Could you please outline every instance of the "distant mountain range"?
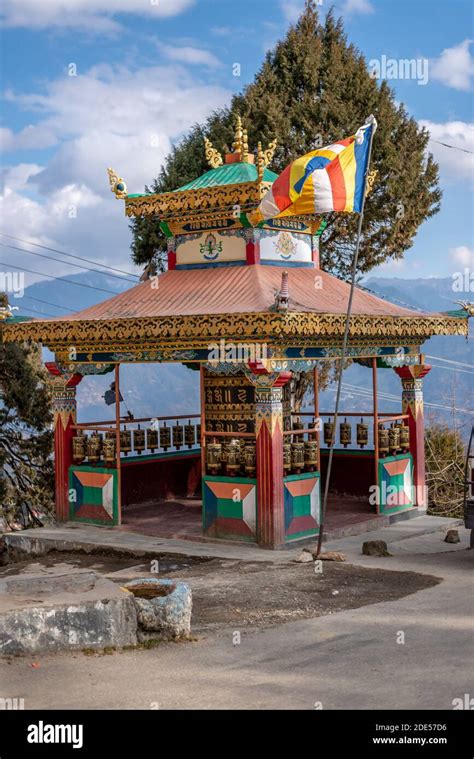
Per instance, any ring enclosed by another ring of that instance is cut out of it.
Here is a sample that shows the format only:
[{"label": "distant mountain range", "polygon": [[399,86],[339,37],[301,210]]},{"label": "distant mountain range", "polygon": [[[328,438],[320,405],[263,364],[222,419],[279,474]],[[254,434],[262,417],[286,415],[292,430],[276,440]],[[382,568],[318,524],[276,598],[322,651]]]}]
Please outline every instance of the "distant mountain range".
[{"label": "distant mountain range", "polygon": [[[121,391],[126,405],[137,417],[197,413],[199,409],[199,382],[197,373],[181,365],[167,364],[125,365],[121,368]],[[425,380],[426,416],[452,420],[454,409],[473,410],[472,394],[474,369],[459,364],[474,366],[473,341],[458,337],[435,337],[425,343],[423,349],[433,369]],[[19,313],[32,316],[65,314],[73,310],[81,310],[133,286],[131,282],[114,278],[98,272],[88,272],[36,283],[26,288],[24,298],[12,299],[12,304],[21,307]],[[451,278],[407,279],[370,277],[362,285],[383,298],[399,304],[427,311],[448,311],[456,308],[455,301],[469,295],[453,292]],[[112,380],[112,375],[85,378],[78,387],[79,417],[82,422],[113,417],[111,410],[106,408],[102,396]],[[353,364],[345,373],[342,409],[348,411],[368,411],[371,407],[371,378],[369,369]],[[400,407],[401,383],[394,371],[380,369],[378,376],[380,399],[380,410],[396,412]],[[329,412],[334,406],[335,390],[334,386],[321,393],[320,408]],[[474,416],[459,410],[454,413],[457,425],[472,424]]]}]

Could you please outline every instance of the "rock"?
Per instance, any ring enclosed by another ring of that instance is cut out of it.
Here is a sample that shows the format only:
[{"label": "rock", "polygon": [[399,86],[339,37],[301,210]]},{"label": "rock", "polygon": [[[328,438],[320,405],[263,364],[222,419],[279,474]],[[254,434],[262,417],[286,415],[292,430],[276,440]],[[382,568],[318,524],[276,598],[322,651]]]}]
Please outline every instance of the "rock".
[{"label": "rock", "polygon": [[381,540],[376,540],[374,541],[367,541],[363,543],[362,550],[362,554],[370,556],[392,556],[388,551],[386,542]]},{"label": "rock", "polygon": [[456,529],[449,529],[446,534],[445,538],[445,542],[454,544],[460,542],[459,531]]},{"label": "rock", "polygon": [[321,553],[318,557],[316,552],[313,553],[313,558],[315,559],[329,561],[344,562],[346,559],[345,555],[339,551],[329,551]]},{"label": "rock", "polygon": [[312,562],[313,560],[312,554],[306,550],[303,550],[299,555],[298,557],[293,560],[296,562],[301,563],[305,563]]},{"label": "rock", "polygon": [[192,596],[191,588],[186,584],[167,579],[147,578],[134,580],[125,584],[124,588],[133,594],[136,608],[139,627],[139,639],[153,638],[174,639],[190,636],[191,630]]}]

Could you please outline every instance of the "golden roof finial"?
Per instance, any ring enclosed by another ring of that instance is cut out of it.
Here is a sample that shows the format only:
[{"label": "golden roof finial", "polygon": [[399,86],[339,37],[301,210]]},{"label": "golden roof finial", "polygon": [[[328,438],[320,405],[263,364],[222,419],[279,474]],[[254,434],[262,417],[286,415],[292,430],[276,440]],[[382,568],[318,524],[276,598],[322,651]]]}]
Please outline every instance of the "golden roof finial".
[{"label": "golden roof finial", "polygon": [[262,146],[261,142],[258,143],[257,154],[257,160],[258,176],[260,180],[263,177],[263,173],[266,166],[272,161],[277,145],[276,139],[270,142],[266,150],[262,150]]},{"label": "golden roof finial", "polygon": [[115,171],[111,168],[108,168],[107,171],[111,188],[111,190],[115,195],[116,199],[123,199],[127,197],[127,187],[125,182],[123,178],[119,177]]},{"label": "golden roof finial", "polygon": [[206,138],[204,139],[205,149],[205,156],[208,163],[212,168],[217,168],[223,164],[223,160],[221,154],[215,149],[210,141]]},{"label": "golden roof finial", "polygon": [[248,161],[248,138],[247,131],[242,126],[242,121],[240,116],[237,116],[235,135],[234,141],[232,145],[234,152],[240,153],[240,159],[243,163]]}]

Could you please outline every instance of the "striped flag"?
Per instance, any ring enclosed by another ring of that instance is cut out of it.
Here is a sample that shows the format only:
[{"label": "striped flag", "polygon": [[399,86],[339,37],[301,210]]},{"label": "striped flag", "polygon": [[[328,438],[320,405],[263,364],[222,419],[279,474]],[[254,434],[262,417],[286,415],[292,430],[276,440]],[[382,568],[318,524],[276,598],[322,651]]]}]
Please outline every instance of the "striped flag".
[{"label": "striped flag", "polygon": [[289,164],[274,182],[271,188],[262,199],[257,210],[249,215],[251,223],[255,225],[263,221],[277,217],[320,214],[332,211],[345,212],[361,212],[365,179],[369,157],[369,147],[372,135],[378,124],[372,115],[366,123],[352,136],[311,152]]}]

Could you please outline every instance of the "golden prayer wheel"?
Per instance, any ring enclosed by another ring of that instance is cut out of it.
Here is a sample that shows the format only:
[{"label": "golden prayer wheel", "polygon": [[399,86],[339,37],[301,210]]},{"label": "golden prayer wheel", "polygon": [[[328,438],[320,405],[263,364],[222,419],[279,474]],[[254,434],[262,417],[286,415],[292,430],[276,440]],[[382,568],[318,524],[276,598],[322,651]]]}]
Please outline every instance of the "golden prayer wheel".
[{"label": "golden prayer wheel", "polygon": [[200,446],[201,444],[201,425],[200,423],[196,425],[196,440],[198,445]]},{"label": "golden prayer wheel", "polygon": [[146,447],[145,438],[145,430],[140,428],[140,425],[138,425],[138,429],[134,430],[133,432],[134,452],[140,455],[144,451]]},{"label": "golden prayer wheel", "polygon": [[334,431],[334,423],[330,422],[326,422],[323,429],[324,431],[324,441],[327,446],[331,446],[333,440],[335,436]]},{"label": "golden prayer wheel", "polygon": [[292,462],[291,455],[291,443],[283,443],[283,464],[284,472],[287,473],[291,471]]},{"label": "golden prayer wheel", "polygon": [[89,436],[87,443],[87,453],[88,461],[92,463],[96,463],[100,460],[102,449],[102,439],[101,435],[97,433],[93,433],[93,434]]},{"label": "golden prayer wheel", "polygon": [[310,471],[314,471],[317,467],[317,442],[313,440],[309,440],[304,442],[304,460],[305,468]]},{"label": "golden prayer wheel", "polygon": [[114,433],[106,433],[106,437],[105,439],[103,448],[104,460],[105,465],[109,467],[114,467],[116,464],[116,439]]},{"label": "golden prayer wheel", "polygon": [[153,453],[159,446],[158,433],[158,429],[151,428],[147,430],[147,448]]},{"label": "golden prayer wheel", "polygon": [[385,429],[383,426],[379,425],[378,434],[378,448],[379,456],[382,457],[386,456],[389,452],[389,430]]},{"label": "golden prayer wheel", "polygon": [[389,444],[390,452],[395,456],[400,448],[400,429],[397,425],[393,425],[389,430]]},{"label": "golden prayer wheel", "polygon": [[206,447],[206,458],[207,466],[209,471],[212,475],[216,475],[220,470],[221,466],[222,452],[222,443],[208,443]]},{"label": "golden prayer wheel", "polygon": [[73,462],[76,464],[81,464],[84,460],[86,456],[87,446],[87,440],[81,429],[76,436],[72,440],[72,450]]},{"label": "golden prayer wheel", "polygon": [[171,428],[167,427],[166,421],[163,426],[159,430],[159,437],[160,447],[166,451],[171,445]]},{"label": "golden prayer wheel", "polygon": [[356,432],[357,438],[357,444],[362,448],[369,444],[368,443],[369,434],[368,425],[361,420],[361,422],[357,424]]},{"label": "golden prayer wheel", "polygon": [[188,424],[185,425],[184,430],[184,437],[185,443],[190,449],[195,443],[195,425],[189,420]]},{"label": "golden prayer wheel", "polygon": [[291,444],[291,460],[292,468],[296,473],[300,473],[300,472],[304,467],[304,458],[305,450],[303,442],[295,442]]},{"label": "golden prayer wheel", "polygon": [[352,437],[352,430],[351,425],[348,423],[346,418],[343,420],[345,421],[340,423],[340,442],[345,448],[351,443]]},{"label": "golden prayer wheel", "polygon": [[235,476],[240,469],[241,463],[240,457],[241,455],[241,450],[240,441],[237,439],[231,439],[225,446],[225,455],[226,471],[231,476]]},{"label": "golden prayer wheel", "polygon": [[251,442],[244,445],[244,463],[245,473],[250,477],[254,476],[256,469],[256,443]]},{"label": "golden prayer wheel", "polygon": [[400,430],[400,446],[403,452],[408,452],[410,448],[410,431],[408,425],[401,424],[399,428]]},{"label": "golden prayer wheel", "polygon": [[120,448],[122,452],[126,455],[131,452],[132,446],[131,431],[124,428],[120,433]]},{"label": "golden prayer wheel", "polygon": [[184,430],[183,426],[178,423],[172,427],[173,445],[178,451],[182,447],[184,440]]}]

